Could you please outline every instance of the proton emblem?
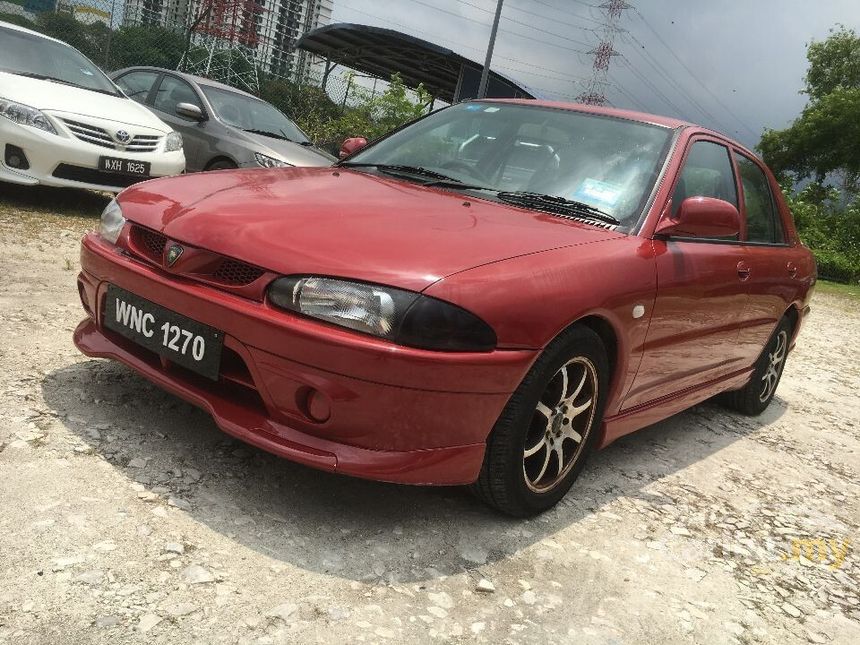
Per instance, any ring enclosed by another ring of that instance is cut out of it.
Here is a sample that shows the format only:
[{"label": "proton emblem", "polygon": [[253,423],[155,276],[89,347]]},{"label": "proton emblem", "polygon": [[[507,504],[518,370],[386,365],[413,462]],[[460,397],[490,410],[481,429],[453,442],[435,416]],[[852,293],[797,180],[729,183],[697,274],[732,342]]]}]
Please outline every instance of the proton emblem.
[{"label": "proton emblem", "polygon": [[116,140],[121,143],[127,143],[131,138],[130,134],[126,131],[122,130],[118,130],[115,135]]},{"label": "proton emblem", "polygon": [[169,248],[167,252],[166,261],[168,267],[172,267],[179,259],[183,253],[184,249],[181,245],[177,244],[172,244]]}]

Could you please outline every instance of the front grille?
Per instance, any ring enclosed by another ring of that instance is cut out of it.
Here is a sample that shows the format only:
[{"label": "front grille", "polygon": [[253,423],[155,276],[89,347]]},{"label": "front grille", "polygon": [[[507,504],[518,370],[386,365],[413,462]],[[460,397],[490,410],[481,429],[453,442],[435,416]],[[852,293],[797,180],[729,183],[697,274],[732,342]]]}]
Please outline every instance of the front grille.
[{"label": "front grille", "polygon": [[146,228],[138,226],[133,226],[131,232],[131,242],[134,247],[134,250],[154,262],[160,264],[162,260],[163,250],[166,244],[167,240],[166,236]]},{"label": "front grille", "polygon": [[150,179],[150,177],[139,177],[112,173],[90,168],[81,167],[68,164],[59,164],[52,175],[57,178],[104,186],[117,187],[127,187],[144,180]]},{"label": "front grille", "polygon": [[114,141],[104,128],[67,119],[62,119],[71,132],[80,140],[105,148],[130,152],[152,152],[156,150],[161,136],[155,135],[136,135],[126,144],[120,144]]},{"label": "front grille", "polygon": [[212,274],[212,278],[216,281],[228,285],[236,286],[249,284],[260,278],[265,273],[263,270],[240,261],[228,258],[221,262],[219,267]]}]

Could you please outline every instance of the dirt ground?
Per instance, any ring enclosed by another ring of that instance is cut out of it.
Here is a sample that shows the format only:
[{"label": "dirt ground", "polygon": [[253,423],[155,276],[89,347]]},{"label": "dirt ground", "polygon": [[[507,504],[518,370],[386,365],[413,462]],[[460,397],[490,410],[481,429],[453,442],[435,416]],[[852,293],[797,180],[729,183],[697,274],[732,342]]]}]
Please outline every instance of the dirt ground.
[{"label": "dirt ground", "polygon": [[[304,642],[673,643],[860,643],[860,481],[860,367],[860,300],[821,292],[771,408],[760,419],[743,418],[709,402],[622,440],[596,455],[563,504],[538,519],[519,521],[497,516],[459,489],[423,489],[366,482],[309,470],[229,439],[202,412],[162,392],[119,364],[82,357],[73,347],[70,333],[83,316],[75,286],[78,238],[93,225],[106,199],[92,194],[56,191],[19,191],[0,185],[0,620],[1,643],[299,643]],[[75,215],[51,214],[54,203]]]}]

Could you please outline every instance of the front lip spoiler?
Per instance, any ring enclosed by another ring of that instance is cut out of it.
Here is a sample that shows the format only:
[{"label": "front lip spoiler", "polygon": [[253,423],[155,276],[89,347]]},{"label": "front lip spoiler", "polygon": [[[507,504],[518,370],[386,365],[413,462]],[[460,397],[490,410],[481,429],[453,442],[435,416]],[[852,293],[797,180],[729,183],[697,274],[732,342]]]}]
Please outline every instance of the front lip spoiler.
[{"label": "front lip spoiler", "polygon": [[319,469],[373,480],[404,484],[429,485],[463,485],[473,483],[482,465],[486,445],[482,443],[411,451],[383,451],[357,447],[311,436],[271,420],[261,413],[249,409],[229,398],[153,366],[111,340],[100,331],[91,317],[78,324],[73,337],[75,345],[87,356],[114,359],[131,368],[161,388],[207,411],[221,430],[245,442],[289,460]]}]

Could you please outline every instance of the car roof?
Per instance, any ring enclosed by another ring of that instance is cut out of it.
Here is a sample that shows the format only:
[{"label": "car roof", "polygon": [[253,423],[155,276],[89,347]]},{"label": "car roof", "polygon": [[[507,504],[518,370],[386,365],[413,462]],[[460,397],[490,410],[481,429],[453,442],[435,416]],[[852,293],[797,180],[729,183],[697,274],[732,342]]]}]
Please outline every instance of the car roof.
[{"label": "car roof", "polygon": [[212,87],[240,94],[253,99],[259,99],[254,95],[229,85],[203,77],[194,75],[179,71],[170,69],[148,66],[134,66],[118,70],[111,75],[114,76],[134,71],[148,71],[168,73],[179,77],[202,86]]},{"label": "car roof", "polygon": [[17,24],[0,21],[0,27],[22,32],[47,40],[53,41],[64,45],[69,46],[68,43],[33,30],[17,25]]},{"label": "car roof", "polygon": [[521,99],[482,99],[482,101],[554,108],[585,113],[612,117],[665,127],[672,129],[689,129],[721,139],[750,155],[759,159],[759,155],[742,144],[724,134],[706,127],[684,120],[642,112],[609,107],[589,105],[570,102],[543,100]]}]

